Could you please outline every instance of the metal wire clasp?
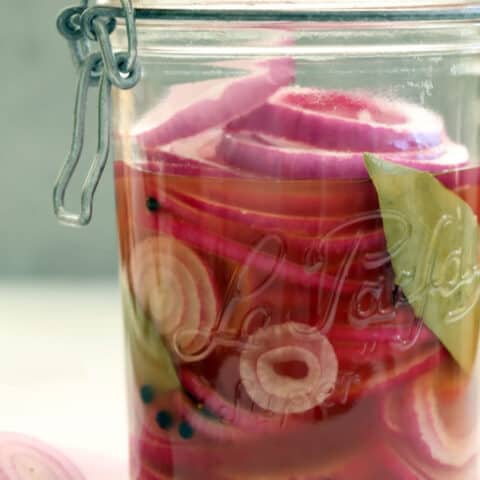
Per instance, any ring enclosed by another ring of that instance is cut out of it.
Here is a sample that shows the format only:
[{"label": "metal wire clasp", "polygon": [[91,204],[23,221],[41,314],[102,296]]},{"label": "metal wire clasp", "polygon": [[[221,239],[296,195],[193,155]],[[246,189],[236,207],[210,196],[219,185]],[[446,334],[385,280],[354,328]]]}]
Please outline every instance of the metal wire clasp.
[{"label": "metal wire clasp", "polygon": [[[113,53],[110,36],[116,26],[116,18],[117,10],[110,7],[96,7],[88,8],[88,0],[83,0],[82,6],[67,8],[59,14],[57,21],[57,29],[69,42],[75,63],[79,71],[79,76],[75,101],[73,133],[71,147],[54,186],[53,200],[55,213],[61,222],[73,226],[85,226],[91,221],[94,195],[107,161],[110,149],[111,123],[111,89],[112,85],[122,89],[132,89],[140,80],[141,72],[137,57],[137,39],[135,21],[135,12],[132,5],[132,0],[121,0],[127,29],[128,41],[128,52]],[[84,143],[86,115],[89,88],[99,86],[98,99],[98,131],[97,150],[82,188],[80,203],[80,213],[69,212],[65,207],[65,196],[69,185],[80,159]],[[92,42],[99,42],[99,51],[93,51]]]}]

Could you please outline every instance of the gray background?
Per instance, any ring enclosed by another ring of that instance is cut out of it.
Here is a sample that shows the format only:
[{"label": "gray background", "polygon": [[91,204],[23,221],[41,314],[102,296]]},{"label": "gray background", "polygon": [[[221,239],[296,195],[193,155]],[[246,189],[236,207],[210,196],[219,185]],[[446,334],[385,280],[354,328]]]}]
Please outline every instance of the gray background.
[{"label": "gray background", "polygon": [[[21,276],[114,276],[116,269],[117,255],[112,178],[111,168],[107,170],[97,194],[93,224],[86,229],[76,229],[59,226],[52,212],[51,189],[59,167],[65,156],[70,143],[75,74],[66,43],[56,32],[55,21],[57,13],[65,7],[79,2],[60,0],[1,0],[0,5],[0,56],[2,63],[0,78],[0,127],[2,172],[0,178],[0,277]],[[68,204],[78,210],[78,181]],[[94,128],[89,133],[88,144],[93,145],[95,141]],[[83,161],[89,161],[90,146]],[[91,124],[96,118],[91,111]],[[95,99],[91,98],[92,111]]]}]

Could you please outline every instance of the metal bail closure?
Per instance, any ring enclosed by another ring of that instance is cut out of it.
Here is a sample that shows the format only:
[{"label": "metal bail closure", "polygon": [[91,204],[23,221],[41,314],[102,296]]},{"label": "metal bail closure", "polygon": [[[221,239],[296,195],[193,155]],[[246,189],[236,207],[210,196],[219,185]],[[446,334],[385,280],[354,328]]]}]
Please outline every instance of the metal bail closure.
[{"label": "metal bail closure", "polygon": [[[54,210],[60,222],[73,226],[85,226],[91,222],[94,195],[105,167],[110,149],[111,123],[111,91],[112,85],[122,89],[131,89],[140,81],[141,73],[137,58],[137,42],[134,11],[131,0],[121,0],[126,21],[129,46],[127,52],[113,53],[110,36],[116,25],[115,16],[119,10],[107,7],[97,7],[87,8],[85,0],[83,7],[70,7],[61,12],[57,20],[58,30],[69,42],[79,72],[79,76],[75,100],[73,134],[69,153],[56,181],[53,194]],[[68,187],[79,162],[84,144],[86,116],[89,89],[98,86],[98,129],[97,150],[82,188],[80,203],[80,213],[69,212],[65,207],[65,197]],[[93,52],[91,48],[92,41],[99,41],[100,52]]]},{"label": "metal bail closure", "polygon": [[74,112],[74,122],[72,142],[68,157],[62,168],[54,188],[54,207],[56,215],[61,222],[74,226],[84,226],[90,222],[92,214],[93,198],[95,191],[105,167],[109,152],[110,142],[110,118],[111,84],[106,74],[101,72],[98,100],[98,144],[96,154],[85,181],[82,189],[80,214],[75,214],[67,211],[64,206],[65,194],[71,179],[78,164],[84,144],[85,124],[89,88],[99,83],[98,73],[102,66],[102,56],[98,53],[93,53],[86,59],[81,67],[77,89]]}]

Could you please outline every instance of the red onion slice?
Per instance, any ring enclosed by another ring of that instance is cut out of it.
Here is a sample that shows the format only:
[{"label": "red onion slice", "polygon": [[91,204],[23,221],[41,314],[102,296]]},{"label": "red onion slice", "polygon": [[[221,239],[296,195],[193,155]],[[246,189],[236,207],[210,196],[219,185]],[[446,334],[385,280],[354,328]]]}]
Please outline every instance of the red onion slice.
[{"label": "red onion slice", "polygon": [[225,423],[220,419],[214,420],[210,419],[186,398],[182,393],[175,397],[174,406],[179,415],[189,423],[197,433],[210,441],[234,443],[251,438],[248,433],[239,429],[234,426]]},{"label": "red onion slice", "polygon": [[248,75],[227,79],[218,79],[177,85],[172,87],[168,95],[153,109],[144,116],[133,129],[132,133],[144,147],[148,148],[160,145],[165,145],[178,139],[192,136],[204,131],[224,124],[240,115],[244,114],[259,106],[279,88],[289,84],[293,78],[293,60],[289,58],[277,58],[257,62],[254,68],[247,64]]},{"label": "red onion slice", "polygon": [[443,142],[444,132],[443,122],[438,115],[415,105],[399,101],[391,101],[360,92],[356,93],[293,87],[282,89],[272,96],[264,105],[244,116],[233,120],[228,126],[228,130],[233,131],[246,130],[265,133],[303,143],[311,146],[329,150],[360,152],[393,152],[424,149],[436,146]]},{"label": "red onion slice", "polygon": [[430,344],[420,352],[416,352],[409,355],[403,361],[396,363],[385,372],[380,372],[367,382],[368,390],[384,389],[388,386],[392,386],[402,381],[406,381],[431,370],[442,362],[446,358],[446,354],[438,344]]},{"label": "red onion slice", "polygon": [[388,343],[370,344],[366,342],[365,344],[342,343],[338,343],[334,345],[335,350],[340,364],[343,368],[349,367],[356,368],[362,365],[367,365],[376,366],[383,365],[402,355],[401,353]]},{"label": "red onion slice", "polygon": [[[272,230],[284,233],[304,235],[306,237],[297,237],[297,244],[303,239],[303,244],[311,246],[314,241],[327,252],[336,250],[343,252],[352,244],[356,237],[352,232],[356,233],[363,228],[371,230],[373,225],[378,222],[378,215],[359,215],[355,217],[320,217],[316,218],[291,215],[284,215],[272,214],[213,202],[201,197],[192,196],[181,193],[175,193],[171,196],[164,199],[165,205],[181,217],[190,220],[194,218],[201,219],[202,214],[212,215],[221,219],[237,222],[248,228],[256,228],[262,230]],[[370,246],[385,247],[383,232],[377,229],[376,231],[362,235],[358,240],[364,245],[364,250]]]},{"label": "red onion slice", "polygon": [[179,355],[193,353],[205,345],[208,340],[209,334],[217,321],[218,305],[215,288],[210,274],[202,261],[195,252],[182,243],[170,237],[160,235],[146,239],[134,249],[130,266],[133,291],[142,308],[152,319],[160,333],[168,338]]},{"label": "red onion slice", "polygon": [[214,129],[206,131],[192,137],[178,140],[164,146],[147,149],[143,152],[148,162],[136,163],[135,167],[146,172],[153,172],[165,175],[185,175],[193,177],[234,177],[245,176],[245,173],[229,167],[216,159],[216,150],[222,135],[222,131]]},{"label": "red onion slice", "polygon": [[381,393],[404,383],[424,373],[434,369],[445,359],[446,355],[442,348],[435,344],[428,345],[420,351],[416,352],[410,352],[401,355],[401,359],[397,361],[393,360],[386,362],[378,362],[373,372],[365,377],[359,372],[357,383],[353,381],[346,392],[341,385],[332,395],[331,400],[335,402],[339,401],[344,403],[346,399],[354,399],[376,393]]},{"label": "red onion slice", "polygon": [[37,440],[19,434],[9,433],[0,433],[0,480],[7,480],[85,480],[85,478],[75,465],[62,454],[49,446]]},{"label": "red onion slice", "polygon": [[186,440],[172,440],[166,435],[157,429],[154,433],[148,426],[142,426],[138,436],[134,436],[132,439],[131,451],[138,454],[138,461],[154,468],[162,473],[170,475],[178,475],[182,478],[191,478],[193,472],[202,472],[204,476],[200,477],[205,479],[212,478],[207,475],[213,473],[219,466],[225,463],[224,450],[220,449],[218,444],[214,445],[206,443],[204,438],[202,442],[195,441],[194,439]]},{"label": "red onion slice", "polygon": [[[350,153],[346,147],[332,150],[313,149],[306,145],[276,145],[274,138],[267,142],[259,142],[259,136],[243,132],[233,134],[226,133],[222,138],[217,150],[217,154],[229,166],[243,171],[273,178],[290,179],[334,179],[341,178],[358,179],[369,178],[363,159],[363,153]],[[407,166],[435,173],[464,166],[468,163],[468,152],[465,147],[450,142],[425,150],[391,153],[378,153],[385,159]]]},{"label": "red onion slice", "polygon": [[387,324],[368,326],[362,328],[351,325],[341,325],[335,324],[326,334],[334,347],[343,368],[345,365],[358,366],[366,363],[370,364],[387,365],[393,360],[395,364],[409,358],[415,352],[421,352],[425,349],[434,348],[438,341],[437,337],[419,320],[415,318],[413,312],[410,307],[395,307],[394,314]]},{"label": "red onion slice", "polygon": [[[406,398],[404,406],[405,410],[404,417],[406,427],[411,442],[416,445],[416,450],[432,463],[452,467],[461,467],[467,464],[474,456],[480,452],[480,426],[475,414],[478,407],[474,402],[478,395],[468,390],[475,387],[467,384],[455,395],[447,395],[442,399],[442,391],[446,386],[438,384],[450,381],[447,376],[443,376],[438,372],[432,372],[417,379],[412,385]],[[469,401],[474,405],[469,416],[467,399],[469,394],[473,398]],[[450,412],[450,416],[445,419],[445,412]],[[458,423],[462,424],[460,429]]]},{"label": "red onion slice", "polygon": [[[213,233],[203,228],[176,218],[172,215],[149,211],[146,206],[146,201],[151,194],[155,195],[162,190],[161,184],[157,186],[157,181],[140,173],[137,175],[117,176],[117,198],[119,202],[128,203],[123,207],[130,210],[129,218],[135,223],[135,229],[145,235],[163,234],[168,236],[172,236],[198,250],[240,263],[245,263],[253,253],[252,249],[238,242]],[[308,271],[299,264],[270,255],[259,252],[255,255],[255,263],[251,266],[259,271],[270,273],[275,268],[275,274],[294,283],[309,287],[324,288],[330,291],[354,292],[359,290],[362,286],[361,282],[348,279],[342,274],[336,276],[324,272]],[[121,237],[124,247],[128,252],[128,239]],[[130,224],[124,226],[126,233],[130,228]],[[120,172],[125,169],[117,168]]]},{"label": "red onion slice", "polygon": [[388,431],[399,435],[403,435],[405,427],[404,420],[404,412],[406,397],[406,387],[394,389],[390,392],[386,392],[382,400],[382,419]]},{"label": "red onion slice", "polygon": [[253,249],[234,241],[207,231],[201,227],[171,218],[165,219],[150,215],[143,218],[144,226],[153,231],[173,236],[186,243],[205,252],[243,264],[250,260],[251,266],[260,271],[269,273],[274,272],[277,276],[285,279],[295,284],[299,284],[305,287],[315,287],[324,289],[328,291],[340,291],[344,293],[350,293],[358,291],[364,283],[344,277],[342,272],[335,276],[327,273],[314,271],[310,272],[300,265],[287,260],[283,257],[279,258]]},{"label": "red onion slice", "polygon": [[[266,213],[317,218],[331,216],[352,216],[378,209],[378,201],[376,192],[371,182],[364,180],[351,180],[283,181],[266,181],[261,178],[228,178],[230,174],[224,174],[219,171],[213,176],[223,178],[209,178],[203,175],[207,167],[203,165],[193,166],[188,157],[181,157],[174,162],[143,162],[132,168],[121,162],[115,162],[115,172],[117,183],[132,182],[134,194],[156,195],[165,190],[203,197],[213,202]],[[201,174],[188,177],[180,177],[181,172],[194,169]],[[163,176],[164,163],[168,163],[166,172]],[[172,176],[168,176],[167,171],[170,171]],[[211,173],[211,166],[207,169]]]},{"label": "red onion slice", "polygon": [[[392,390],[385,394],[382,403],[382,414],[386,428],[396,435],[399,445],[408,444],[414,449],[415,453],[404,450],[409,457],[416,459],[416,463],[427,466],[432,470],[446,468],[447,470],[468,467],[480,453],[480,434],[479,422],[475,415],[477,407],[475,400],[477,396],[473,390],[475,384],[469,385],[465,378],[459,378],[463,374],[454,371],[452,366],[447,364],[440,368],[414,378],[412,383],[405,388]],[[469,410],[468,400],[471,404]]]},{"label": "red onion slice", "polygon": [[383,253],[387,257],[384,233],[377,214],[358,215],[354,217],[318,217],[317,219],[292,215],[280,215],[240,208],[212,202],[201,197],[195,197],[178,192],[164,197],[157,197],[165,209],[172,213],[178,218],[194,224],[220,235],[236,240],[248,246],[262,235],[273,233],[281,235],[286,247],[289,259],[300,264],[304,264],[305,268],[318,268],[319,263],[331,264],[334,259],[343,259],[346,253],[355,250],[358,267],[364,272],[362,260],[357,260],[360,255],[368,255],[377,257]]},{"label": "red onion slice", "polygon": [[[154,174],[195,176],[242,177],[242,171],[229,169],[225,165],[221,171],[218,164],[199,164],[198,159],[185,158],[172,154],[168,155],[162,152],[156,160],[149,162],[140,162],[135,164],[135,170],[118,160],[114,164],[115,175],[120,178],[126,175],[134,177],[142,175],[147,176]],[[322,194],[318,196],[304,197],[298,205],[305,215],[318,216],[319,208],[314,201],[322,200],[329,203],[333,193],[332,188],[336,190],[336,203],[341,205],[342,210],[346,208],[342,195],[342,189],[349,192],[351,203],[353,194],[355,204],[368,199],[368,204],[362,205],[361,209],[372,209],[376,206],[370,199],[374,193],[374,189],[370,188],[370,184],[363,181],[353,181],[348,183],[344,181],[322,181],[316,190]],[[452,171],[437,172],[436,178],[449,189],[461,192],[466,188],[480,185],[480,167],[476,165],[464,165]],[[225,191],[225,187],[221,183],[215,188],[205,182],[201,184],[208,197],[227,204],[234,203],[238,206],[253,207],[258,201],[249,194],[252,186],[266,180],[255,180],[249,179],[247,183],[242,183],[247,190],[246,194],[232,197],[230,191]],[[297,195],[292,195],[291,190],[294,182],[287,181],[283,183],[277,182],[276,191],[272,193],[271,204],[267,205],[273,210],[281,212],[290,211],[292,202],[286,203],[281,202],[282,192],[294,203],[298,203]],[[304,188],[311,189],[315,182],[303,183]],[[263,211],[264,204],[258,205],[259,211]],[[270,182],[268,187],[274,187],[274,183]],[[274,208],[276,203],[280,208]],[[333,212],[338,215],[338,209]],[[262,197],[262,203],[266,200]]]},{"label": "red onion slice", "polygon": [[200,379],[196,375],[186,368],[182,368],[180,372],[181,383],[187,391],[201,402],[211,411],[225,422],[244,434],[249,434],[250,438],[255,435],[261,436],[263,434],[284,432],[288,426],[297,426],[300,422],[296,420],[291,420],[287,417],[266,416],[252,412],[235,403],[230,402]]},{"label": "red onion slice", "polygon": [[[156,199],[161,206],[158,212],[152,213],[151,217],[164,215],[169,212],[179,219],[206,227],[212,231],[240,241],[249,244],[265,232],[280,232],[284,237],[290,252],[299,254],[295,261],[302,262],[305,252],[309,252],[309,258],[322,256],[327,257],[339,256],[354,248],[359,252],[385,252],[385,241],[379,215],[376,211],[368,211],[354,215],[328,216],[319,215],[315,217],[291,214],[280,214],[225,204],[208,198],[210,184],[205,185],[205,193],[197,183],[200,195],[183,193],[191,187],[189,180],[179,179],[170,179],[162,181],[160,176],[126,167],[122,169],[116,165],[117,180],[124,175],[127,183],[130,178],[132,182],[128,187],[135,195],[135,201],[142,210],[139,214],[144,217],[147,213],[145,205],[150,197]],[[334,204],[336,196],[330,192],[325,195],[324,213],[337,213],[338,205]],[[320,192],[317,197],[312,199],[319,203],[323,196]],[[225,189],[231,192],[230,185],[225,185]],[[289,202],[290,196],[285,195],[285,202]],[[238,184],[232,188],[239,189],[242,184]],[[334,207],[333,212],[329,212],[330,206]],[[116,186],[121,187],[118,180]]]},{"label": "red onion slice", "polygon": [[420,320],[415,319],[410,307],[396,307],[395,314],[387,325],[369,326],[362,328],[351,325],[342,325],[336,324],[326,333],[330,341],[334,343],[373,343],[380,344],[384,343],[401,351],[402,347],[411,348],[435,341],[437,338]]},{"label": "red onion slice", "polygon": [[479,464],[478,459],[474,459],[464,466],[458,467],[443,467],[426,462],[422,457],[418,455],[418,451],[412,445],[396,442],[394,448],[384,447],[383,452],[377,454],[379,459],[390,471],[393,479],[406,480],[478,480]]},{"label": "red onion slice", "polygon": [[437,179],[448,188],[452,190],[461,190],[469,186],[480,186],[480,166],[476,165],[472,165],[450,172],[441,173],[437,177]]},{"label": "red onion slice", "polygon": [[[290,322],[269,327],[259,330],[250,336],[240,358],[240,375],[244,386],[251,399],[264,410],[282,414],[304,412],[322,404],[331,393],[335,385],[338,373],[338,363],[336,355],[327,338],[316,330],[305,325]],[[294,364],[300,367],[301,373],[297,377],[295,370]]]}]

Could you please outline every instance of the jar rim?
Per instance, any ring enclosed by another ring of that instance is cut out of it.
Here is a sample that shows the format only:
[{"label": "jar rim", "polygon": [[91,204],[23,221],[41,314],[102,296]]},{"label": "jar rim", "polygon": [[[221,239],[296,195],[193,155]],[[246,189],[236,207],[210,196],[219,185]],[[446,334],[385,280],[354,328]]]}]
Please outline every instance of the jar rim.
[{"label": "jar rim", "polygon": [[[462,0],[298,0],[179,0],[132,0],[134,7],[139,8],[167,9],[182,8],[196,9],[196,8],[221,10],[251,8],[258,10],[302,10],[307,9],[312,11],[327,10],[341,11],[378,10],[386,11],[395,10],[404,10],[408,8],[422,9],[455,8],[462,8],[480,6],[480,1]],[[95,0],[97,5],[120,5],[120,0]]]},{"label": "jar rim", "polygon": [[[137,19],[144,20],[169,20],[254,21],[280,21],[293,22],[297,21],[330,22],[358,22],[421,21],[480,20],[480,2],[441,0],[416,0],[390,1],[387,6],[384,0],[368,0],[352,2],[351,0],[331,1],[304,0],[299,2],[276,0],[264,0],[260,2],[255,0],[193,0],[176,0],[169,2],[154,0],[133,0]],[[120,0],[97,0],[96,5],[119,7]],[[118,16],[122,16],[120,10]]]}]

